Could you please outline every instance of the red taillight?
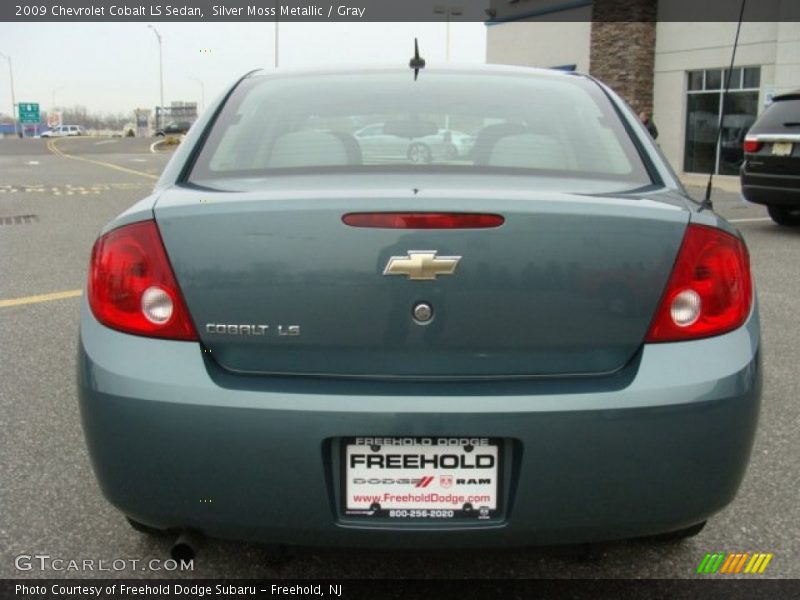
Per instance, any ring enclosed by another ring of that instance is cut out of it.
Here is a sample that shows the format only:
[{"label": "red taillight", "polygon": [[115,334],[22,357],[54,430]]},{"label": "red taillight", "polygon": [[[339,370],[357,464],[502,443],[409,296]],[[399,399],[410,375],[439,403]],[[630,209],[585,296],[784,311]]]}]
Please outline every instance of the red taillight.
[{"label": "red taillight", "polygon": [[379,212],[377,213],[352,213],[344,215],[342,219],[345,224],[356,227],[377,228],[427,229],[493,228],[498,227],[504,223],[504,217],[496,214],[458,213],[398,212]]},{"label": "red taillight", "polygon": [[755,153],[759,151],[763,147],[763,143],[754,138],[745,138],[744,142],[743,147],[745,153]]},{"label": "red taillight", "polygon": [[735,236],[714,228],[698,225],[689,225],[684,238],[669,281],[647,336],[646,342],[667,342],[701,338],[721,334],[741,326],[750,314],[752,299],[752,288],[748,252],[742,241]]},{"label": "red taillight", "polygon": [[88,280],[88,300],[92,311],[97,320],[107,326],[124,332],[146,336],[182,340],[198,340],[197,335],[171,268],[155,221],[144,221],[115,229],[99,238],[93,247]]}]

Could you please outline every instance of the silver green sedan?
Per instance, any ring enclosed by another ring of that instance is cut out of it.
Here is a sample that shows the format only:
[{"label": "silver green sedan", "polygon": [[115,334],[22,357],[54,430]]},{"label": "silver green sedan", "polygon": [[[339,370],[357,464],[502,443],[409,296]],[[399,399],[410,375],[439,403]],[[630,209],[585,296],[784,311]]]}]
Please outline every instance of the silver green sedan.
[{"label": "silver green sedan", "polygon": [[[587,76],[529,69],[484,67],[457,69],[378,69],[249,74],[236,82],[192,128],[152,193],[107,225],[94,246],[81,316],[78,385],[83,424],[95,472],[104,494],[136,527],[294,545],[359,546],[496,546],[583,542],[650,535],[690,536],[734,498],[747,466],[759,412],[761,382],[759,321],[747,250],[737,229],[689,197],[633,112],[607,87]],[[416,161],[409,157],[410,142],[452,130],[470,137],[470,151]],[[360,146],[358,132],[376,122],[392,143],[376,158]]]}]

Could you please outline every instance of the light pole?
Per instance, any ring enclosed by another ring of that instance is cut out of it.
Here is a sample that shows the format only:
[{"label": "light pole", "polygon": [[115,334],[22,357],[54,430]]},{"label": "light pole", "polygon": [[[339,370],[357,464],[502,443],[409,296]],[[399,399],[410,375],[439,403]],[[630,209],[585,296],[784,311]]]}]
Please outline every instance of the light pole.
[{"label": "light pole", "polygon": [[161,119],[164,106],[163,77],[163,65],[162,42],[162,38],[159,32],[153,25],[149,24],[148,28],[152,29],[157,38],[159,47],[159,63],[160,85],[160,103],[159,110],[157,110],[157,118],[156,127],[159,128],[161,124]]},{"label": "light pole", "polygon": [[446,22],[446,62],[450,62],[450,28],[451,16],[459,16],[463,14],[463,9],[459,6],[454,6],[446,7],[442,5],[436,5],[433,10],[434,14],[444,14]]},{"label": "light pole", "polygon": [[274,66],[276,70],[279,65],[279,18],[280,4],[279,0],[276,0],[275,5],[275,15],[274,38]]},{"label": "light pole", "polygon": [[52,89],[51,95],[52,95],[51,101],[51,105],[50,110],[48,114],[47,125],[50,129],[54,127],[61,124],[61,119],[55,120],[56,110],[56,93],[64,89],[64,87],[60,87]]},{"label": "light pole", "polygon": [[195,81],[200,84],[201,94],[201,111],[204,110],[205,106],[204,93],[204,82],[198,78],[190,78],[190,80]]},{"label": "light pole", "polygon": [[65,88],[61,87],[58,87],[60,88],[55,88],[52,90],[52,94],[51,111],[55,111],[56,107],[56,103],[55,100],[57,91],[61,91]]},{"label": "light pole", "polygon": [[16,110],[16,103],[15,99],[14,86],[13,71],[11,57],[0,52],[0,56],[7,60],[9,69],[10,85],[11,96],[12,104],[12,117],[14,121],[14,126],[15,136],[19,136],[19,131]]}]

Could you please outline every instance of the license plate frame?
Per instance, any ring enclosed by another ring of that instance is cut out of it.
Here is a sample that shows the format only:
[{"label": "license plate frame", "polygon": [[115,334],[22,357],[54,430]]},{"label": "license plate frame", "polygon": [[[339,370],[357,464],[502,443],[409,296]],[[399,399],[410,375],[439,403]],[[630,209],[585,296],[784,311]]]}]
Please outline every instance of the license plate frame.
[{"label": "license plate frame", "polygon": [[392,521],[478,521],[497,520],[502,516],[505,448],[501,438],[466,436],[446,436],[432,437],[367,436],[341,438],[340,443],[340,460],[341,516],[350,519],[367,520],[384,519]]},{"label": "license plate frame", "polygon": [[793,149],[793,142],[774,142],[772,145],[772,149],[771,154],[774,156],[784,157],[791,156]]}]

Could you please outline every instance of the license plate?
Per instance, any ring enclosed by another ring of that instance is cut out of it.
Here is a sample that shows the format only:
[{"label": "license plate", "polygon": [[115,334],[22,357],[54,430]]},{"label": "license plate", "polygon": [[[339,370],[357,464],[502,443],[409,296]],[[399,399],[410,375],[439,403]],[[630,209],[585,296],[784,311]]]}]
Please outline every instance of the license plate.
[{"label": "license plate", "polygon": [[775,142],[772,146],[772,155],[777,156],[790,156],[792,153],[793,144],[788,142]]},{"label": "license plate", "polygon": [[425,437],[390,438],[376,437],[359,437],[342,440],[343,513],[348,516],[371,518],[379,517],[402,520],[490,519],[497,516],[500,510],[500,493],[501,457],[500,440],[492,438],[458,437],[429,438]]}]

